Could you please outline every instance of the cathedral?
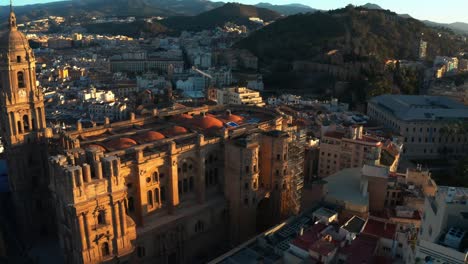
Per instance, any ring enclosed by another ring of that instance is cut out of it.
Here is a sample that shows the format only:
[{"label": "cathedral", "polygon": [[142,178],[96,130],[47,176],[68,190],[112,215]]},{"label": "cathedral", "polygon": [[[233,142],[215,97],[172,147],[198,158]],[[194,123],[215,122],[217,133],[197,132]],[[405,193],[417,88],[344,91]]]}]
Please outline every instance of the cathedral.
[{"label": "cathedral", "polygon": [[107,119],[102,126],[85,128],[78,122],[74,131],[65,131],[55,134],[46,125],[43,94],[36,84],[35,58],[26,38],[17,28],[15,15],[12,10],[9,19],[8,29],[0,39],[0,83],[1,135],[9,168],[10,185],[20,239],[39,240],[45,236],[54,236],[59,241],[65,263],[204,263],[226,250],[253,237],[258,233],[296,213],[298,209],[289,148],[293,139],[294,129],[289,120],[274,109],[244,106],[213,106],[187,107],[179,105],[155,110],[150,114],[138,116],[132,113],[127,121],[112,123]]}]

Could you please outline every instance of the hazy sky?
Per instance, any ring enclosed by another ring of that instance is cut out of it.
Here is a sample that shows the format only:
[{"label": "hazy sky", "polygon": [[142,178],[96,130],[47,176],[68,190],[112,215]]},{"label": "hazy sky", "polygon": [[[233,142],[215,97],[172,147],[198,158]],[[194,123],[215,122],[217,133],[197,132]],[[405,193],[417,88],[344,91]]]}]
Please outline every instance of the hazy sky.
[{"label": "hazy sky", "polygon": [[[379,5],[385,9],[389,9],[395,12],[403,14],[409,14],[415,18],[424,20],[425,19],[440,22],[448,23],[461,21],[468,23],[468,0],[447,0],[443,1],[439,0],[364,0],[360,1],[346,0],[234,0],[236,1],[221,0],[225,2],[239,2],[247,4],[255,4],[259,2],[268,2],[274,4],[299,3],[308,5],[314,8],[326,10],[330,9],[334,9],[346,6],[347,4],[362,5],[371,2]],[[52,0],[14,0],[14,5],[21,5],[39,3],[49,2]]]}]

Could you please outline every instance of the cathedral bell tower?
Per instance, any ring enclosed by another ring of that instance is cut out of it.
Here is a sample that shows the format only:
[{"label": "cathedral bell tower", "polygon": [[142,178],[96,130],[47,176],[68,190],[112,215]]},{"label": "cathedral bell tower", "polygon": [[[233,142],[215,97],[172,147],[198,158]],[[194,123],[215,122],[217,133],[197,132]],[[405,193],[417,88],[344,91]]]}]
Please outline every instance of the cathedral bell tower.
[{"label": "cathedral bell tower", "polygon": [[43,96],[42,91],[36,86],[35,61],[34,55],[25,36],[17,28],[16,17],[11,7],[8,28],[0,38],[0,136],[4,145],[6,159],[7,159],[10,188],[13,203],[15,207],[16,221],[19,230],[31,237],[39,234],[48,232],[46,225],[40,220],[52,218],[50,216],[42,218],[42,214],[46,213],[49,201],[48,182],[46,174],[47,154],[47,139],[51,134],[51,130],[46,128]]}]

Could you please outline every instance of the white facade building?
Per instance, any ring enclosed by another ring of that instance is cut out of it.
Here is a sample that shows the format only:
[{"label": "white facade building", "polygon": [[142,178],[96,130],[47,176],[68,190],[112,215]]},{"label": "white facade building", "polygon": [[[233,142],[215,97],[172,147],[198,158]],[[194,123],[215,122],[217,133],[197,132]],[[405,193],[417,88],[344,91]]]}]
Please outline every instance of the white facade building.
[{"label": "white facade building", "polygon": [[261,106],[259,107],[266,106],[259,92],[251,90],[245,87],[233,87],[231,88],[217,89],[217,100],[218,104],[227,105],[240,105]]}]

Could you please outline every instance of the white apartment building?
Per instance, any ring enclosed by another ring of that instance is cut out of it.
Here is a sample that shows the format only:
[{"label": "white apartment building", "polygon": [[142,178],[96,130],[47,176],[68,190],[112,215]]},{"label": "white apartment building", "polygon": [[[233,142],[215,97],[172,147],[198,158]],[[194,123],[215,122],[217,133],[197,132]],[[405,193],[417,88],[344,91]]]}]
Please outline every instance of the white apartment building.
[{"label": "white apartment building", "polygon": [[404,147],[402,156],[405,158],[416,159],[433,159],[443,157],[456,157],[461,156],[468,152],[468,134],[466,130],[468,119],[468,107],[463,104],[441,96],[423,96],[401,95],[381,95],[371,99],[368,104],[367,115],[373,120],[391,130],[404,138]]},{"label": "white apartment building", "polygon": [[266,106],[259,92],[251,90],[245,87],[230,87],[232,88],[217,89],[217,100],[218,104],[225,105],[242,105],[257,106],[261,107]]},{"label": "white apartment building", "polygon": [[107,117],[112,121],[119,121],[127,119],[128,110],[127,109],[127,105],[124,103],[113,102],[109,103],[100,102],[98,103],[93,103],[88,106],[88,111],[91,116],[92,116],[93,120],[104,120],[106,116]]},{"label": "white apartment building", "polygon": [[78,98],[83,102],[93,101],[112,102],[115,100],[115,96],[113,92],[111,91],[98,90],[95,88],[91,88],[89,89],[83,90],[78,92]]},{"label": "white apartment building", "polygon": [[468,188],[439,186],[435,197],[427,197],[425,201],[425,207],[423,215],[423,220],[419,232],[419,236],[416,245],[415,250],[409,249],[406,258],[406,263],[414,263],[418,260],[428,263],[440,263],[463,264],[468,263],[468,246],[466,242],[468,234],[466,231],[468,228]]}]

